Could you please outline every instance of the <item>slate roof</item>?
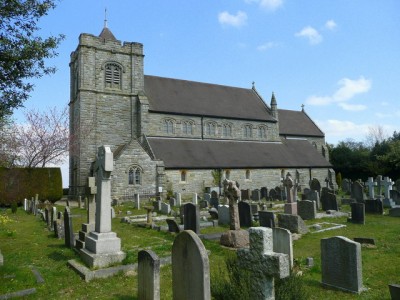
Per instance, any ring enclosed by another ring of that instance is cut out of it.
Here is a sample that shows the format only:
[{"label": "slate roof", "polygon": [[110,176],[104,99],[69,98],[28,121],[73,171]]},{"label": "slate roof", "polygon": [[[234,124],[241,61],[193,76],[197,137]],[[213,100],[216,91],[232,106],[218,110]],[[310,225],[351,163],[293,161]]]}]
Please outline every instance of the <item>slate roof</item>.
[{"label": "slate roof", "polygon": [[239,88],[213,84],[151,76],[145,75],[144,80],[145,92],[149,101],[149,110],[155,112],[190,115],[253,120],[274,122],[276,121],[270,114],[267,106],[257,93],[252,89]]},{"label": "slate roof", "polygon": [[301,136],[305,136],[324,137],[325,135],[304,111],[294,111],[290,110],[278,109],[279,129],[280,135]]},{"label": "slate roof", "polygon": [[100,37],[104,39],[105,40],[117,41],[117,40],[111,31],[106,27],[104,27],[99,36]]},{"label": "slate roof", "polygon": [[318,153],[316,149],[306,140],[284,140],[283,143],[268,143],[250,142],[205,140],[175,139],[148,137],[148,141],[157,159],[163,160],[166,168],[173,169],[193,169],[238,168],[306,168],[310,167],[317,168],[322,168],[331,167],[330,163]]}]

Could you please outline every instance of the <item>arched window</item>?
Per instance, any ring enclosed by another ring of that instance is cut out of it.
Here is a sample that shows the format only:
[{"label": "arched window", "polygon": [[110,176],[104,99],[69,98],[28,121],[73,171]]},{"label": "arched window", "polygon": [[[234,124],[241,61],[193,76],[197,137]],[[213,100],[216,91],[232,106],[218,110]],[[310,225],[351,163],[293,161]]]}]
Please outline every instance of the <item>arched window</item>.
[{"label": "arched window", "polygon": [[217,135],[216,134],[216,124],[212,122],[208,122],[206,125],[206,135],[213,136]]},{"label": "arched window", "polygon": [[174,122],[174,121],[170,119],[166,119],[165,121],[164,119],[164,133],[169,134],[173,134],[175,133]]},{"label": "arched window", "polygon": [[114,63],[109,63],[105,65],[105,84],[106,88],[122,89],[121,88],[121,68],[118,64]]},{"label": "arched window", "polygon": [[192,122],[188,121],[183,121],[182,124],[182,133],[186,135],[192,135],[193,133],[193,126]]},{"label": "arched window", "polygon": [[243,127],[243,131],[244,137],[249,138],[253,137],[252,136],[252,129],[251,125],[246,125]]},{"label": "arched window", "polygon": [[262,139],[266,138],[266,130],[265,126],[260,126],[258,129],[258,136],[261,140]]},{"label": "arched window", "polygon": [[246,180],[250,180],[250,174],[251,176],[250,171],[251,170],[246,170],[245,177]]},{"label": "arched window", "polygon": [[135,166],[129,169],[128,176],[128,183],[131,185],[141,185],[142,175],[142,171],[139,167]]},{"label": "arched window", "polygon": [[186,170],[182,170],[181,173],[181,182],[186,182],[187,180],[187,171]]},{"label": "arched window", "polygon": [[231,137],[232,135],[232,126],[229,124],[223,124],[223,137]]}]

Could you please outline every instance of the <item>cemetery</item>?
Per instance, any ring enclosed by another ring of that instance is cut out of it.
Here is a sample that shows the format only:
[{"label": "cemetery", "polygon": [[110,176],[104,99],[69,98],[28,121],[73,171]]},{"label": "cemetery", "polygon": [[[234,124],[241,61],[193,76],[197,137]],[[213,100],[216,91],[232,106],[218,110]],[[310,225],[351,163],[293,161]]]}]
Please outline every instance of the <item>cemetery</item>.
[{"label": "cemetery", "polygon": [[[109,183],[112,166],[108,162],[111,154],[106,147],[100,147],[96,165],[98,181],[88,178],[87,197],[73,201],[64,199],[53,204],[36,195],[29,200],[24,199],[21,206],[15,209],[3,207],[0,213],[0,299],[25,296],[31,299],[85,299],[89,298],[108,299],[226,299],[227,292],[232,293],[229,299],[236,299],[233,292],[240,291],[237,299],[365,299],[388,299],[398,291],[400,254],[400,242],[398,232],[399,217],[394,212],[398,207],[397,189],[388,178],[370,178],[367,182],[353,181],[349,190],[328,190],[322,187],[320,199],[306,200],[313,192],[313,183],[302,191],[294,188],[289,174],[282,182],[283,200],[266,197],[255,200],[247,199],[256,192],[241,192],[236,183],[228,180],[223,181],[223,196],[203,194],[183,201],[178,193],[172,199],[142,199],[138,196],[132,201],[111,201]],[[375,201],[379,203],[366,210],[365,201]],[[241,281],[234,283],[232,273],[236,270]],[[316,210],[318,200],[328,207]],[[390,200],[384,207],[381,198]]]}]

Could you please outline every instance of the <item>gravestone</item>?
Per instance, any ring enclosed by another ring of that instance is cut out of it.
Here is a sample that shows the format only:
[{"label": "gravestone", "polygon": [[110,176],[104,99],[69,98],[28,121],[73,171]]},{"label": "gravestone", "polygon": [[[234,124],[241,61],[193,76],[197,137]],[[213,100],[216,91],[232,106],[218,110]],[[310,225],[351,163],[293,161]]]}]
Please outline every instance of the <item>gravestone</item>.
[{"label": "gravestone", "polygon": [[282,187],[276,186],[278,187],[275,187],[276,196],[276,200],[286,200],[286,196],[284,192],[281,188]]},{"label": "gravestone", "polygon": [[65,234],[64,223],[61,219],[57,219],[53,221],[53,228],[55,237],[59,239],[65,239]]},{"label": "gravestone", "polygon": [[261,195],[260,190],[256,189],[252,191],[251,196],[251,197],[253,201],[257,201],[261,200]]},{"label": "gravestone", "polygon": [[169,203],[171,207],[173,207],[177,206],[177,202],[175,198],[172,197],[169,199]]},{"label": "gravestone", "polygon": [[210,205],[213,206],[213,207],[218,209],[219,201],[218,193],[214,191],[212,193],[211,191]]},{"label": "gravestone", "polygon": [[164,214],[169,215],[171,211],[170,205],[166,203],[162,202],[161,203],[161,213]]},{"label": "gravestone", "polygon": [[373,177],[368,177],[368,179],[366,183],[365,184],[368,188],[369,195],[369,199],[375,199],[375,186],[377,186],[377,184],[374,180]]},{"label": "gravestone", "polygon": [[230,223],[230,219],[229,206],[227,205],[219,205],[218,208],[218,224],[221,225],[225,225]]},{"label": "gravestone", "polygon": [[389,210],[389,216],[396,217],[400,217],[400,207],[394,207],[390,209]]},{"label": "gravestone", "polygon": [[169,232],[172,232],[177,233],[181,232],[179,225],[177,224],[175,220],[171,219],[166,219],[166,220],[168,227]]},{"label": "gravestone", "polygon": [[121,251],[121,240],[117,237],[116,233],[111,231],[111,173],[113,170],[113,154],[109,146],[100,146],[97,153],[95,166],[97,190],[96,197],[95,231],[93,231],[86,235],[85,242],[85,248],[80,250],[81,259],[90,267],[106,267],[112,264],[119,263],[125,258],[126,254]]},{"label": "gravestone", "polygon": [[175,193],[176,205],[176,206],[180,207],[182,204],[181,193]]},{"label": "gravestone", "polygon": [[390,199],[392,199],[394,201],[395,205],[400,205],[400,192],[396,190],[390,190]]},{"label": "gravestone", "polygon": [[210,203],[211,198],[211,194],[209,193],[204,193],[203,197],[205,201],[206,201]]},{"label": "gravestone", "polygon": [[346,179],[346,178],[342,180],[342,184],[341,185],[342,191],[346,193],[347,194],[351,194],[351,189],[352,183],[350,179]]},{"label": "gravestone", "polygon": [[371,200],[367,199],[364,204],[365,204],[365,212],[368,213],[374,214],[378,214],[382,215],[384,211],[382,199]]},{"label": "gravestone", "polygon": [[248,200],[250,199],[250,195],[249,191],[251,191],[247,189],[245,190],[241,190],[241,197],[239,197],[243,200]]},{"label": "gravestone", "polygon": [[290,231],[286,229],[277,227],[273,228],[272,227],[273,235],[273,251],[277,253],[280,253],[287,254],[289,258],[290,269],[291,268],[292,270],[293,266],[293,248],[292,235]]},{"label": "gravestone", "polygon": [[49,208],[47,207],[45,207],[44,212],[45,217],[44,220],[46,223],[47,228],[49,228],[51,223],[50,222],[50,217]]},{"label": "gravestone", "polygon": [[263,227],[253,227],[249,229],[250,243],[250,249],[238,249],[237,254],[239,267],[244,269],[250,272],[252,280],[251,281],[251,299],[257,300],[266,299],[275,299],[274,282],[274,277],[283,278],[290,276],[290,266],[288,254],[275,253],[273,249],[273,236],[272,229]]},{"label": "gravestone", "polygon": [[390,192],[392,189],[393,185],[393,181],[388,177],[384,177],[383,183],[384,197],[383,205],[387,208],[391,208],[395,206],[395,202],[390,198]]},{"label": "gravestone", "polygon": [[362,277],[361,245],[345,237],[339,236],[321,239],[321,263],[322,285],[339,289],[348,292],[359,293],[363,290]]},{"label": "gravestone", "polygon": [[249,203],[248,203],[244,201],[240,201],[238,204],[239,217],[240,227],[251,227],[252,225],[252,218],[251,209]]},{"label": "gravestone", "polygon": [[213,207],[208,210],[208,211],[210,215],[213,220],[217,220],[219,219],[218,210],[215,208]]},{"label": "gravestone", "polygon": [[259,205],[257,204],[252,203],[251,205],[250,203],[251,214],[254,215],[258,214],[259,209]]},{"label": "gravestone", "polygon": [[195,205],[199,204],[198,203],[198,197],[197,193],[194,193],[192,197],[192,203]]},{"label": "gravestone", "polygon": [[382,198],[383,183],[383,179],[382,175],[378,175],[375,180],[377,184],[377,193],[376,197],[379,199],[380,198]]},{"label": "gravestone", "polygon": [[24,211],[28,211],[28,201],[25,197],[23,203]]},{"label": "gravestone", "polygon": [[71,214],[70,209],[69,207],[65,207],[64,214],[64,228],[65,236],[64,234],[65,240],[65,246],[69,248],[73,248],[75,245],[75,240],[73,230],[72,218]]},{"label": "gravestone", "polygon": [[151,250],[141,250],[138,254],[138,267],[137,271],[138,291],[138,300],[160,300],[160,260],[156,254]]},{"label": "gravestone", "polygon": [[271,189],[269,192],[269,196],[272,201],[278,199],[277,194],[275,189]]},{"label": "gravestone", "polygon": [[351,208],[351,218],[348,219],[348,223],[349,222],[357,224],[365,224],[365,204],[363,203],[359,203],[355,202],[350,204]]},{"label": "gravestone", "polygon": [[293,233],[305,234],[309,231],[308,228],[300,216],[296,215],[286,214],[278,214],[278,226],[289,230]]},{"label": "gravestone", "polygon": [[275,216],[273,212],[267,211],[259,211],[259,220],[260,226],[265,227],[274,228],[275,226]]},{"label": "gravestone", "polygon": [[154,211],[159,212],[161,211],[161,205],[162,201],[160,200],[157,200],[153,201],[153,203]]},{"label": "gravestone", "polygon": [[316,191],[318,191],[321,196],[321,185],[318,179],[314,178],[310,181],[310,189]]},{"label": "gravestone", "polygon": [[294,182],[292,178],[290,173],[287,173],[286,177],[283,181],[283,185],[285,189],[287,201],[284,206],[284,211],[286,214],[290,214],[297,215],[297,208],[296,195],[296,191],[294,187]]},{"label": "gravestone", "polygon": [[201,209],[207,208],[209,203],[208,201],[204,200],[200,200],[199,205]]},{"label": "gravestone", "polygon": [[355,181],[352,186],[352,191],[351,198],[355,199],[357,203],[362,203],[364,202],[366,197],[365,197],[362,184],[359,181]]},{"label": "gravestone", "polygon": [[200,232],[200,214],[199,207],[196,205],[192,203],[187,203],[183,205],[184,215],[184,230],[191,230],[197,234],[201,233]]},{"label": "gravestone", "polygon": [[315,201],[307,200],[303,200],[298,202],[298,215],[304,220],[311,220],[316,218],[316,212],[317,214],[316,207],[316,203]]},{"label": "gravestone", "polygon": [[260,190],[260,194],[262,199],[266,199],[267,201],[268,195],[268,191],[267,187],[262,187]]},{"label": "gravestone", "polygon": [[139,193],[138,193],[134,195],[134,208],[139,209],[141,208],[140,201],[140,197]]},{"label": "gravestone", "polygon": [[320,195],[318,191],[310,190],[310,193],[309,191],[307,199],[304,200],[311,200],[316,202],[316,206],[317,210],[322,209],[321,203],[320,200]]},{"label": "gravestone", "polygon": [[78,196],[78,208],[81,208],[82,204],[82,201],[81,196]]},{"label": "gravestone", "polygon": [[389,289],[390,295],[392,300],[396,300],[400,299],[400,285],[398,284],[389,284]]},{"label": "gravestone", "polygon": [[207,251],[199,237],[191,230],[180,232],[175,239],[172,248],[172,280],[173,300],[184,300],[188,299],[195,300],[211,300],[210,279],[210,273],[209,260],[207,255]]},{"label": "gravestone", "polygon": [[338,204],[337,199],[335,194],[328,192],[324,192],[321,196],[321,202],[322,210],[326,211],[329,210],[334,210],[338,211]]}]

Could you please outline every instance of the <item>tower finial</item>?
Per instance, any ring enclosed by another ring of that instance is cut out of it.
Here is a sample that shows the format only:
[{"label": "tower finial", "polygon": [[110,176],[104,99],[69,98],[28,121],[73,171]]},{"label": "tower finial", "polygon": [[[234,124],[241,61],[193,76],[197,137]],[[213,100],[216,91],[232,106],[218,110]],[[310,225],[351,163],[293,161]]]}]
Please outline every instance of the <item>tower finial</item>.
[{"label": "tower finial", "polygon": [[107,28],[108,27],[107,22],[107,8],[105,8],[105,15],[104,24],[104,28]]},{"label": "tower finial", "polygon": [[305,105],[303,103],[301,106],[303,113],[304,111],[304,109]]}]

